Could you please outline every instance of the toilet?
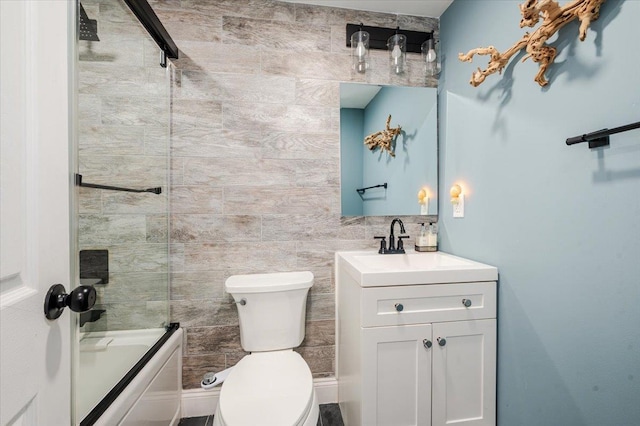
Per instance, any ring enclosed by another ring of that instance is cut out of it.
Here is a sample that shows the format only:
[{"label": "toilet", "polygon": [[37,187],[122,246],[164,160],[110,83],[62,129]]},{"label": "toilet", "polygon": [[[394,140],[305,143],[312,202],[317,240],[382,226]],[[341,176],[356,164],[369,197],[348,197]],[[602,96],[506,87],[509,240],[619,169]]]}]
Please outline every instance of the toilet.
[{"label": "toilet", "polygon": [[214,426],[316,426],[319,414],[319,407],[313,384],[312,374],[306,362],[293,348],[300,345],[305,336],[305,318],[307,294],[313,283],[314,276],[310,271],[244,275],[230,276],[225,283],[225,291],[232,295],[238,309],[241,345],[245,351],[250,352],[235,365],[223,383],[214,417]]}]

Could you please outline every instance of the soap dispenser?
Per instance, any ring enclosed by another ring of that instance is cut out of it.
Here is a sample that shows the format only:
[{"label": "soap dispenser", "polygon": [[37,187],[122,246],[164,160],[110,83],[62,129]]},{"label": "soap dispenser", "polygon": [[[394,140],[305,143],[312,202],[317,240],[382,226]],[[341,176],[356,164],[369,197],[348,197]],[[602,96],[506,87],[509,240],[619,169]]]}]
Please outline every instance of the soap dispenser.
[{"label": "soap dispenser", "polygon": [[429,228],[427,232],[427,251],[437,251],[437,225],[433,223],[429,223]]},{"label": "soap dispenser", "polygon": [[421,229],[419,235],[416,239],[415,250],[419,252],[424,252],[429,251],[428,242],[428,233],[424,223],[421,223]]}]

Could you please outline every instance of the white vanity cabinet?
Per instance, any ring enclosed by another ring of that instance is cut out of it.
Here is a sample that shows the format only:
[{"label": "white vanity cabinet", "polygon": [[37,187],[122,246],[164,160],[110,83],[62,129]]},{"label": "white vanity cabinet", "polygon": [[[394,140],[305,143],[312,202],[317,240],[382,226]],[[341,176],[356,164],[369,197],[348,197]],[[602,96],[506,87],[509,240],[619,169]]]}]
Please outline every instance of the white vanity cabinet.
[{"label": "white vanity cabinet", "polygon": [[[352,252],[338,252],[336,256],[337,304],[337,372],[339,391],[338,399],[345,425],[350,426],[458,425],[495,426],[496,348],[496,289],[497,269],[473,262],[486,268],[478,275],[479,281],[417,284],[422,278],[420,274],[398,278],[399,285],[381,283],[366,276],[366,268],[353,260]],[[434,253],[420,253],[413,256],[434,256]],[[366,282],[374,282],[376,286],[366,286]],[[467,269],[466,280],[473,274]],[[406,271],[398,266],[398,274]],[[388,267],[383,272],[390,276]],[[435,256],[448,256],[442,252]]]}]

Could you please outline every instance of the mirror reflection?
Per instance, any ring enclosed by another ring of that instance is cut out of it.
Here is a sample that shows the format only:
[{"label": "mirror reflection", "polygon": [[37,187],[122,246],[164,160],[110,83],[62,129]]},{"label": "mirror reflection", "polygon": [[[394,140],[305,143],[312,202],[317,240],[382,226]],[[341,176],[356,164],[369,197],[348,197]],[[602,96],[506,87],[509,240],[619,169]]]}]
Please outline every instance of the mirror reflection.
[{"label": "mirror reflection", "polygon": [[[340,88],[341,103],[340,116],[341,160],[341,198],[342,216],[437,215],[437,88],[384,86],[348,83],[341,83]],[[385,149],[386,143],[399,125],[400,131],[391,141],[389,150]],[[365,145],[365,140],[373,142]]]}]

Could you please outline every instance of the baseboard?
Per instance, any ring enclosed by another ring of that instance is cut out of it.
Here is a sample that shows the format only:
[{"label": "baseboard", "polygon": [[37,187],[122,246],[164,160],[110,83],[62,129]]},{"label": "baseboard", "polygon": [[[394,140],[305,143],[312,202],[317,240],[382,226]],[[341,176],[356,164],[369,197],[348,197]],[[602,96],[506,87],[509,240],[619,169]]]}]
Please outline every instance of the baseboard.
[{"label": "baseboard", "polygon": [[182,391],[182,418],[206,416],[213,414],[217,406],[220,392],[220,387],[209,390],[199,389],[188,389]]},{"label": "baseboard", "polygon": [[336,377],[330,377],[328,378],[320,378],[314,379],[314,386],[315,390],[318,400],[319,404],[338,403],[338,385]]},{"label": "baseboard", "polygon": [[[182,417],[194,417],[207,416],[215,413],[221,389],[217,387],[210,390],[198,389],[188,389],[182,391]],[[314,379],[314,386],[319,404],[337,403],[337,381],[334,376],[329,378],[322,378]]]}]

